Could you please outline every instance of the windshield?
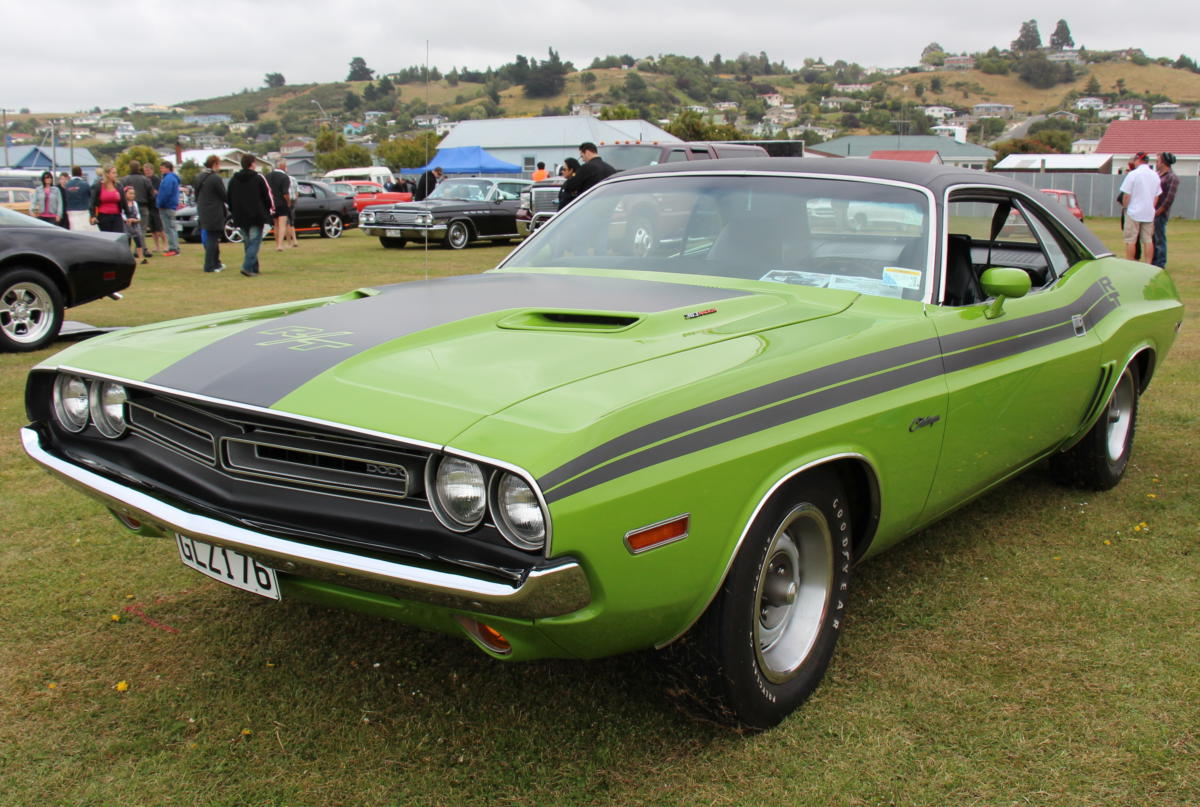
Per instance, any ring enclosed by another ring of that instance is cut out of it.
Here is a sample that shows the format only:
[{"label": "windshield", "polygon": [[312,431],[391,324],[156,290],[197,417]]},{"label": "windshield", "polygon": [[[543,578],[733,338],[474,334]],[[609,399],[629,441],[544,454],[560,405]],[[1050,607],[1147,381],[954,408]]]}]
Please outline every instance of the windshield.
[{"label": "windshield", "polygon": [[472,179],[451,179],[439,183],[435,189],[427,198],[432,199],[446,199],[480,201],[485,200],[492,187],[492,182],[486,180]]},{"label": "windshield", "polygon": [[623,145],[619,146],[601,146],[598,153],[600,157],[618,171],[622,171],[632,168],[658,164],[662,148],[657,145]]},{"label": "windshield", "polygon": [[334,193],[339,195],[350,196],[356,195],[354,186],[347,183],[339,182],[328,183]]},{"label": "windshield", "polygon": [[56,228],[56,226],[47,222],[41,221],[29,215],[26,215],[4,207],[0,207],[0,227],[45,227]]},{"label": "windshield", "polygon": [[578,267],[684,273],[853,290],[864,294],[922,300],[929,274],[930,219],[926,195],[917,190],[867,181],[808,178],[682,175],[619,181],[599,187],[573,203],[513,254],[504,267]]}]

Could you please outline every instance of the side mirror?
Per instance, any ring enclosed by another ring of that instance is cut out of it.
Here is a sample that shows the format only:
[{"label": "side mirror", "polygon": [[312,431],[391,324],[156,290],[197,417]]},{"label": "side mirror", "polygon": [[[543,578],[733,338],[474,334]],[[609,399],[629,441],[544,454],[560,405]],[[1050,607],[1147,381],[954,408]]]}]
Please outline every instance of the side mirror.
[{"label": "side mirror", "polygon": [[989,319],[996,318],[1002,314],[1003,303],[1006,298],[1017,298],[1025,296],[1031,290],[1032,282],[1030,275],[1022,269],[1007,267],[993,267],[983,272],[980,278],[981,287],[987,296],[994,298],[993,302],[985,311],[985,317]]}]

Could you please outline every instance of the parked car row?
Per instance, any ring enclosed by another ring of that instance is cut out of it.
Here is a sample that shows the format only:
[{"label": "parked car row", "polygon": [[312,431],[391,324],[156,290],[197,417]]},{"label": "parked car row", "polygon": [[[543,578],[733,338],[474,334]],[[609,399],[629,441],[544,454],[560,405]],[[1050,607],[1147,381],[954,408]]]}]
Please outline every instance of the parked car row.
[{"label": "parked car row", "polygon": [[516,214],[522,192],[532,184],[529,180],[471,177],[444,179],[424,201],[364,207],[360,223],[365,234],[378,237],[385,248],[402,248],[409,242],[433,241],[455,250],[464,248],[473,241],[486,240],[502,243],[521,236],[516,224]]}]

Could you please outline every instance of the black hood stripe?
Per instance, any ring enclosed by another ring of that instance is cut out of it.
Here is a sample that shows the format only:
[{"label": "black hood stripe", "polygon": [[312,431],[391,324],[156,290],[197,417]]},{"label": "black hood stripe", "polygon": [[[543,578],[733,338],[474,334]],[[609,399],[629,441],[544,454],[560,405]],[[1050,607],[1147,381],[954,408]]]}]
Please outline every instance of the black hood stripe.
[{"label": "black hood stripe", "polygon": [[262,322],[218,341],[178,361],[147,380],[154,385],[267,408],[322,373],[360,353],[412,333],[470,317],[512,309],[536,307],[638,313],[650,313],[745,296],[747,292],[711,287],[619,278],[493,273],[385,286],[379,295],[309,309]]},{"label": "black hood stripe", "polygon": [[922,380],[1004,358],[1079,336],[1073,318],[1079,316],[1088,331],[1118,306],[1117,294],[1106,277],[1089,287],[1080,298],[1060,308],[1022,318],[1001,321],[938,338],[927,339],[820,368],[697,407],[634,430],[608,441],[538,479],[549,503],[632,472],[867,397],[888,392]]}]

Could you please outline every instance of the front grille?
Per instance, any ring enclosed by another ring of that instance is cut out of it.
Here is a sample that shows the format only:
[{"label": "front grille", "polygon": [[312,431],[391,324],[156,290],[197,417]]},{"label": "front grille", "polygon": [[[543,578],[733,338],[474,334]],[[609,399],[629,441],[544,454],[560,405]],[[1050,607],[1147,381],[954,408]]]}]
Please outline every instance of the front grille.
[{"label": "front grille", "polygon": [[559,187],[548,187],[546,188],[534,188],[531,192],[531,209],[532,213],[555,212],[558,210],[558,205]]},{"label": "front grille", "polygon": [[253,414],[220,411],[201,405],[154,395],[133,397],[128,406],[130,431],[188,459],[211,467],[230,476],[298,490],[336,494],[340,496],[396,503],[423,498],[423,471],[428,455],[423,451],[399,447],[389,443],[308,427]]},{"label": "front grille", "polygon": [[375,222],[378,224],[392,224],[407,225],[414,224],[418,214],[414,212],[398,211],[385,211],[374,211]]}]

